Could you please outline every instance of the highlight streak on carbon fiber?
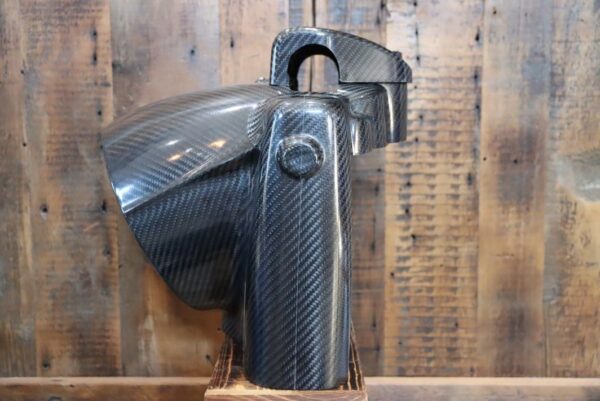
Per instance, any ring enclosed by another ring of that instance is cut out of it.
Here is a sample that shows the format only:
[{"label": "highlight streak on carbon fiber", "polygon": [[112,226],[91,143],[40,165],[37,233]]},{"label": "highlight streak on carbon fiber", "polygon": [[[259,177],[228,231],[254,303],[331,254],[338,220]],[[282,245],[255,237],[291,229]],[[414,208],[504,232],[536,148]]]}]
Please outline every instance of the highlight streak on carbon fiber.
[{"label": "highlight streak on carbon fiber", "polygon": [[249,117],[265,99],[287,92],[285,88],[276,88],[264,85],[247,85],[206,92],[194,93],[170,98],[144,107],[112,124],[104,133],[109,138],[104,146],[106,163],[110,168],[113,187],[119,198],[122,210],[126,213],[143,203],[236,157],[254,147],[258,139],[248,135]]},{"label": "highlight streak on carbon fiber", "polygon": [[[165,281],[183,301],[196,308],[220,308],[226,310],[222,329],[245,347],[245,374],[258,385],[284,389],[327,389],[347,379],[350,326],[350,157],[402,140],[406,134],[406,84],[410,79],[410,70],[398,54],[350,34],[312,28],[286,30],[276,38],[273,49],[271,85],[246,85],[180,96],[149,105],[112,124],[105,132],[104,154],[111,182],[125,217],[141,247]],[[324,94],[295,92],[288,88],[301,57],[324,47],[337,61],[341,84],[335,92]]]}]

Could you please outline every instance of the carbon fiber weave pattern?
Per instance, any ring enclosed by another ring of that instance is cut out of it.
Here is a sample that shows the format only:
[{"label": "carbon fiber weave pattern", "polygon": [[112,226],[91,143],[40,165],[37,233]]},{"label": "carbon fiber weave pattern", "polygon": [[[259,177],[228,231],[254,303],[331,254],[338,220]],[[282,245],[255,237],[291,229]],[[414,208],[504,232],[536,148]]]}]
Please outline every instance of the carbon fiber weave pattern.
[{"label": "carbon fiber weave pattern", "polygon": [[187,303],[196,308],[235,308],[233,300],[240,291],[241,283],[236,279],[240,236],[239,221],[248,201],[248,190],[255,158],[252,153],[258,138],[259,132],[255,127],[256,116],[261,114],[261,106],[266,98],[286,93],[285,88],[273,88],[266,85],[248,85],[178,96],[146,106],[110,125],[105,132],[104,155],[112,185],[127,221],[146,255],[169,286]]},{"label": "carbon fiber weave pattern", "polygon": [[[138,242],[158,272],[177,295],[194,308],[219,308],[225,311],[222,329],[245,347],[245,373],[257,384],[271,388],[313,390],[333,388],[347,376],[350,327],[350,157],[402,140],[406,134],[406,82],[410,81],[410,70],[398,54],[350,34],[312,28],[298,28],[282,32],[273,45],[271,85],[247,85],[174,97],[142,108],[110,125],[103,133],[105,159],[111,183],[123,213]],[[286,86],[295,80],[295,68],[307,51],[324,50],[338,65],[341,84],[335,92],[325,94],[299,93]]]},{"label": "carbon fiber weave pattern", "polygon": [[383,147],[390,142],[391,137],[390,130],[391,126],[389,109],[387,96],[387,92],[381,85],[375,84],[341,84],[336,93],[346,97],[350,101],[351,113],[355,117],[351,119],[350,126],[350,132],[352,143],[353,154],[364,154],[374,149]]},{"label": "carbon fiber weave pattern", "polygon": [[[170,98],[144,107],[110,125],[103,134],[107,139],[103,148],[113,187],[119,198],[122,211],[126,213],[143,203],[238,156],[254,147],[258,138],[249,135],[249,119],[265,99],[287,92],[286,88],[276,88],[265,85],[244,85],[206,92],[199,92]],[[198,133],[198,127],[202,127],[202,135]]]},{"label": "carbon fiber weave pattern", "polygon": [[380,84],[386,90],[388,97],[387,103],[390,107],[389,115],[390,121],[390,133],[389,142],[392,143],[400,142],[405,140],[407,135],[407,84]]},{"label": "carbon fiber weave pattern", "polygon": [[321,28],[305,27],[295,27],[282,31],[274,41],[271,58],[271,74],[270,81],[271,85],[289,87],[293,86],[293,78],[290,73],[290,64],[292,68],[292,72],[297,70],[294,65],[299,64],[305,57],[322,51],[334,59],[338,67],[340,83],[406,83],[411,81],[413,75],[409,66],[403,61],[400,53],[391,51],[375,43],[351,34]]},{"label": "carbon fiber weave pattern", "polygon": [[[281,99],[272,99],[273,109],[269,116],[270,132],[259,145],[260,153],[258,178],[253,197],[257,205],[256,228],[256,244],[253,264],[247,272],[247,282],[244,338],[246,373],[253,382],[264,386],[288,389],[315,389],[332,388],[344,377],[348,364],[349,313],[350,259],[349,226],[350,210],[349,159],[351,152],[351,144],[346,115],[350,112],[348,100],[325,95],[299,95]],[[319,171],[313,176],[303,179],[288,176],[278,165],[278,161],[272,157],[281,141],[301,135],[309,135],[319,142],[327,155]]]}]

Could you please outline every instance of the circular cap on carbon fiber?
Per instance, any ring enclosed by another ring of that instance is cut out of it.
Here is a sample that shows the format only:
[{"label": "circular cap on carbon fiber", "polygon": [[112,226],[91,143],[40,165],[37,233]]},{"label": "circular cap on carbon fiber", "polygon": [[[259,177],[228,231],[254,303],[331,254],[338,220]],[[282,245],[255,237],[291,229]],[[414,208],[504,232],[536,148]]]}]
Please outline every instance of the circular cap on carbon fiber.
[{"label": "circular cap on carbon fiber", "polygon": [[314,137],[307,135],[293,135],[283,139],[280,143],[278,148],[277,157],[281,169],[287,174],[295,178],[307,178],[315,174],[323,164],[323,158],[324,154],[322,146]]}]

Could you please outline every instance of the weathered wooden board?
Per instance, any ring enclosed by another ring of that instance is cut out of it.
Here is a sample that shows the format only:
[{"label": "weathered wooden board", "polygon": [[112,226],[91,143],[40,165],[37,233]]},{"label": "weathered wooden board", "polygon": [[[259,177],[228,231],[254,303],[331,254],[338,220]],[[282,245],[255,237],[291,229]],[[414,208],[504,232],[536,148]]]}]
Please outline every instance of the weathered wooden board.
[{"label": "weathered wooden board", "polygon": [[222,85],[254,83],[259,77],[269,77],[269,67],[272,42],[277,33],[289,26],[289,5],[288,0],[267,0],[258,2],[250,0],[223,0],[220,8],[221,20],[221,48],[220,57],[221,61],[220,76],[220,81]]},{"label": "weathered wooden board", "polygon": [[522,1],[513,6],[497,1],[488,1],[485,8],[484,51],[484,67],[485,79],[482,89],[482,108],[480,166],[479,227],[478,334],[479,374],[491,376],[539,376],[544,374],[544,337],[542,296],[544,261],[544,191],[547,154],[546,140],[549,122],[550,78],[550,53],[552,37],[552,9],[544,6],[544,1]]},{"label": "weathered wooden board", "polygon": [[[370,401],[445,401],[450,400],[473,401],[597,401],[600,397],[600,379],[513,378],[397,378],[367,377],[366,382]],[[94,378],[73,377],[75,378],[0,378],[0,398],[4,401],[58,400],[63,401],[148,401],[201,401],[208,385],[209,377],[188,378],[174,377],[152,378],[130,377]]]},{"label": "weathered wooden board", "polygon": [[120,350],[116,215],[105,212],[105,205],[112,194],[101,172],[104,168],[100,153],[100,127],[111,121],[112,112],[111,37],[108,0],[96,0],[84,2],[60,1],[22,1],[20,10],[23,27],[24,57],[24,73],[26,85],[25,114],[25,132],[30,170],[30,219],[32,246],[31,260],[35,275],[35,302],[37,375],[116,375],[120,373]]},{"label": "weathered wooden board", "polygon": [[135,377],[80,377],[66,378],[0,378],[0,398],[4,401],[136,401],[202,401],[209,381],[209,377],[196,377],[192,378],[180,377],[151,378]]},{"label": "weathered wooden board", "polygon": [[545,374],[549,376],[600,376],[600,72],[600,8],[598,2],[582,1],[555,1],[553,12],[553,34],[551,46],[551,93],[549,130],[546,135],[548,155],[546,165],[544,301],[546,368]]},{"label": "weathered wooden board", "polygon": [[34,376],[36,372],[34,295],[35,289],[31,258],[31,237],[29,219],[30,212],[28,151],[24,127],[24,113],[25,85],[21,31],[20,8],[18,3],[9,1],[0,1],[0,99],[5,99],[0,109],[0,189],[0,270],[0,359],[0,376]]},{"label": "weathered wooden board", "polygon": [[600,399],[600,379],[559,379],[537,378],[367,378],[366,380],[370,401],[445,401],[449,400],[464,401],[536,401],[540,400],[549,401],[595,401]]},{"label": "weathered wooden board", "polygon": [[[114,89],[116,117],[137,107],[166,97],[197,90],[210,89],[219,87],[219,2],[215,0],[185,1],[113,1],[111,9]],[[219,311],[196,311],[186,305],[173,294],[147,261],[124,220],[119,219],[120,257],[121,320],[123,375],[177,376],[210,375],[222,338],[219,331],[220,315]],[[111,210],[117,215],[117,205]]]},{"label": "weathered wooden board", "polygon": [[[38,1],[2,2],[2,41],[7,50],[2,59],[7,79],[1,89],[16,96],[4,98],[2,124],[7,130],[0,147],[11,153],[7,163],[13,161],[16,175],[4,188],[15,214],[5,224],[14,225],[2,233],[2,241],[8,238],[8,252],[1,257],[10,257],[13,263],[3,262],[0,271],[11,276],[2,278],[1,287],[13,287],[1,303],[16,313],[8,318],[9,341],[2,346],[3,372],[9,374],[68,375],[114,375],[120,373],[120,361],[116,218],[104,211],[105,200],[111,195],[102,175],[99,129],[112,118],[112,90],[109,9],[107,1],[72,2],[63,0],[50,2]],[[2,170],[3,178],[14,172]],[[18,248],[19,258],[10,252]],[[14,367],[5,369],[7,363]]]},{"label": "weathered wooden board", "polygon": [[408,110],[408,137],[406,142],[386,148],[385,201],[385,259],[384,358],[383,375],[466,376],[477,374],[476,345],[477,333],[477,265],[478,216],[477,157],[478,153],[482,56],[483,0],[444,2],[422,0],[418,1],[392,1],[388,3],[387,47],[401,51],[413,70],[413,83],[409,85]]}]

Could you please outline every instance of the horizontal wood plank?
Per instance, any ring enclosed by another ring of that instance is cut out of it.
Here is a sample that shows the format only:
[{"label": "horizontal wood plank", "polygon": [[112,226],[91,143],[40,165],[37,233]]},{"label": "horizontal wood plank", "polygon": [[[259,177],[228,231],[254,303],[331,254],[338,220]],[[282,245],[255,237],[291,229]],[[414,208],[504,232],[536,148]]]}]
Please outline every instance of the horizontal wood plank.
[{"label": "horizontal wood plank", "polygon": [[167,377],[161,378],[139,377],[83,377],[61,378],[22,377],[24,378],[0,378],[0,399],[4,401],[131,401],[139,400],[150,401],[202,401],[209,381],[207,377],[188,378],[182,377]]},{"label": "horizontal wood plank", "polygon": [[[478,401],[540,401],[600,401],[600,378],[476,378],[372,377],[366,379],[367,387],[370,401],[439,401],[445,400]],[[4,401],[99,401],[103,400],[120,401],[201,401],[209,382],[209,377],[165,377],[161,378],[141,377],[84,377],[62,378],[24,377],[20,378],[0,378],[0,398]]]},{"label": "horizontal wood plank", "polygon": [[366,379],[369,401],[494,401],[589,401],[600,401],[600,379],[572,379],[538,378],[429,378],[422,377],[414,378],[393,378],[375,377]]}]

